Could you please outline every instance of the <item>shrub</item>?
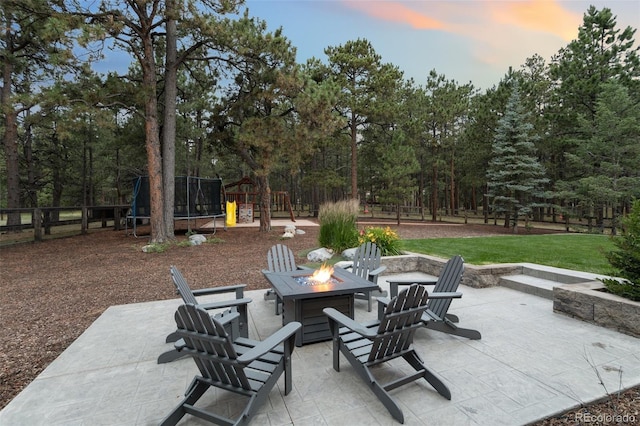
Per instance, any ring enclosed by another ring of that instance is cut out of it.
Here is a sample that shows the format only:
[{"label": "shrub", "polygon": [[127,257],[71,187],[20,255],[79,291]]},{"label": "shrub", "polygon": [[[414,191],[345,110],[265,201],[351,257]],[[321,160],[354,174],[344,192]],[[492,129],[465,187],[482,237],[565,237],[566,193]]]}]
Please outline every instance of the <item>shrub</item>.
[{"label": "shrub", "polygon": [[609,279],[602,280],[609,291],[614,294],[636,301],[640,301],[640,199],[633,203],[630,214],[622,220],[622,236],[612,237],[616,250],[611,251],[606,254],[608,262],[617,270],[617,275],[626,280],[622,281]]},{"label": "shrub", "polygon": [[396,232],[389,227],[382,228],[378,227],[367,227],[360,231],[358,239],[360,245],[366,242],[371,242],[376,244],[380,248],[382,256],[398,255],[400,254],[399,245],[400,239]]},{"label": "shrub", "polygon": [[325,203],[320,206],[319,213],[319,222],[320,226],[318,239],[321,246],[332,249],[335,253],[356,246],[358,240],[357,225],[356,227],[359,205],[357,200],[345,200],[333,203]]}]

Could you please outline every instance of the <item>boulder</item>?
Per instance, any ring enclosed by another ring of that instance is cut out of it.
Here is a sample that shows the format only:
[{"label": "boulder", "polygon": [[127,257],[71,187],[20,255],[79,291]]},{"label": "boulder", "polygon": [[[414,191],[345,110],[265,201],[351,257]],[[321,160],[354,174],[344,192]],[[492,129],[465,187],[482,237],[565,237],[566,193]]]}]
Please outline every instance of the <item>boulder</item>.
[{"label": "boulder", "polygon": [[289,239],[294,237],[294,233],[286,231],[285,231],[281,237],[281,238],[285,239]]},{"label": "boulder", "polygon": [[339,267],[344,269],[353,266],[353,261],[350,261],[346,260],[344,261],[340,261],[335,263],[334,265],[335,267]]},{"label": "boulder", "polygon": [[207,241],[206,237],[204,235],[198,234],[194,234],[189,236],[189,240],[192,246],[193,245],[199,245]]},{"label": "boulder", "polygon": [[353,260],[356,252],[357,250],[357,248],[349,248],[351,249],[347,249],[342,252],[342,257],[348,260]]},{"label": "boulder", "polygon": [[333,255],[333,251],[329,249],[324,248],[320,248],[307,253],[307,259],[311,262],[324,262],[330,259]]}]

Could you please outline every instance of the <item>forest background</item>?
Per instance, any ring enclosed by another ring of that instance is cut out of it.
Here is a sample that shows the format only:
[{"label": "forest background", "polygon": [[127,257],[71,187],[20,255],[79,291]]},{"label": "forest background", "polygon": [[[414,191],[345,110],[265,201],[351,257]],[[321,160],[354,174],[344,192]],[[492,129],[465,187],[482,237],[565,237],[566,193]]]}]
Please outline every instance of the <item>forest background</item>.
[{"label": "forest background", "polygon": [[[516,231],[520,219],[585,220],[591,230],[616,232],[621,217],[640,195],[640,62],[634,27],[619,28],[610,9],[588,8],[576,38],[547,60],[534,53],[518,68],[510,68],[496,85],[484,92],[431,70],[424,86],[404,77],[397,65],[383,62],[370,42],[362,38],[324,49],[327,56],[296,64],[296,49],[280,30],[269,32],[265,21],[251,15],[235,0],[136,0],[88,2],[77,0],[4,0],[0,5],[0,54],[2,70],[0,109],[3,149],[0,167],[0,208],[6,208],[8,226],[21,223],[19,209],[43,206],[86,206],[130,203],[134,177],[150,176],[151,240],[159,243],[173,238],[174,176],[222,177],[229,183],[248,175],[257,186],[260,230],[270,230],[272,188],[287,191],[296,207],[316,214],[320,203],[355,197],[365,204],[391,205],[400,217],[401,207],[415,207],[422,218],[472,213],[503,220]],[[134,59],[126,73],[95,74],[91,66],[107,48],[127,53]]]}]

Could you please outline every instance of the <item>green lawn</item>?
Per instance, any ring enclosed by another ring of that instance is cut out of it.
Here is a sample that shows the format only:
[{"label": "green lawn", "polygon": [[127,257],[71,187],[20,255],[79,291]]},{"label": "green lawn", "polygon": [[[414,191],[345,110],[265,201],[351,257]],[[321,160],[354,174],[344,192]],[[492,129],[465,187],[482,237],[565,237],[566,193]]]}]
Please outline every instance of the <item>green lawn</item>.
[{"label": "green lawn", "polygon": [[585,234],[563,234],[561,235],[530,235],[454,238],[423,239],[401,240],[401,246],[402,250],[448,258],[459,253],[467,263],[478,265],[500,263],[512,263],[527,262],[587,272],[609,275],[614,274],[603,253],[613,250],[614,246],[609,236]]}]

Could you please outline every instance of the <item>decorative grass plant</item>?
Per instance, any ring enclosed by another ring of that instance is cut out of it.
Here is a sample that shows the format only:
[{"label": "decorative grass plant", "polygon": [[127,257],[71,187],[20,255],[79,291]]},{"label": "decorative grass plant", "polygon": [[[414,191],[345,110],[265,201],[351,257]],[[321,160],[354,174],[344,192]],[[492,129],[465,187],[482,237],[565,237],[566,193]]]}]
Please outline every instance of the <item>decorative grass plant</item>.
[{"label": "decorative grass plant", "polygon": [[357,245],[358,241],[357,223],[359,204],[357,200],[344,200],[333,203],[325,203],[320,206],[319,211],[319,222],[320,226],[318,239],[320,246],[332,249],[337,253]]}]

